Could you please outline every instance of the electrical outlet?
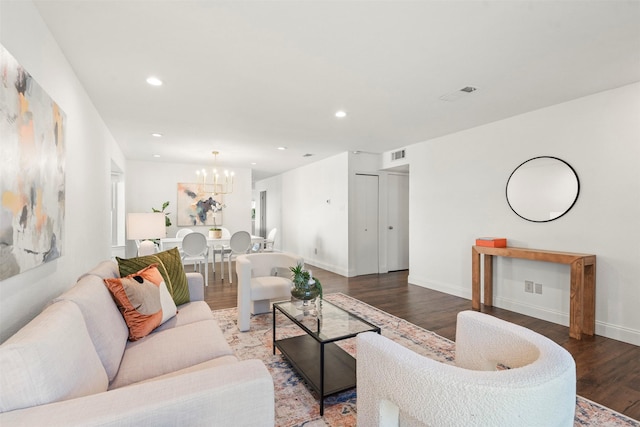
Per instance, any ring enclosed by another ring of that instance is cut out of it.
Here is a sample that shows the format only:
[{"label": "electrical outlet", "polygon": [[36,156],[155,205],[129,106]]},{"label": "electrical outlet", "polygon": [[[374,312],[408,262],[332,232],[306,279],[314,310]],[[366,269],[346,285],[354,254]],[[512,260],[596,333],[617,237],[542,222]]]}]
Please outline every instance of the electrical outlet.
[{"label": "electrical outlet", "polygon": [[533,293],[534,289],[534,285],[533,281],[530,281],[526,280],[525,283],[525,292],[529,293]]},{"label": "electrical outlet", "polygon": [[319,249],[315,248],[314,252],[317,256],[318,251],[318,250]]},{"label": "electrical outlet", "polygon": [[535,283],[535,293],[538,294],[542,294],[542,284],[540,283]]}]

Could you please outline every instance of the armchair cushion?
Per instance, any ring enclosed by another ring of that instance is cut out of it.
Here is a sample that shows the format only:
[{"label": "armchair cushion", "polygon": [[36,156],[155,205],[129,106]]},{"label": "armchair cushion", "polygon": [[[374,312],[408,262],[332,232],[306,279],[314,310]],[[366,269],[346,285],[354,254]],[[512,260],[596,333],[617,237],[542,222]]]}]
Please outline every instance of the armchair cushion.
[{"label": "armchair cushion", "polygon": [[271,273],[272,276],[277,276],[287,278],[291,278],[292,274],[290,268],[282,267],[273,267]]},{"label": "armchair cushion", "polygon": [[281,298],[289,292],[292,286],[292,281],[288,278],[276,276],[268,276],[264,277],[251,278],[251,297],[253,301],[264,300],[270,300],[276,298]]},{"label": "armchair cushion", "polygon": [[156,254],[126,259],[116,257],[121,278],[135,273],[150,265],[155,263],[159,264],[159,270],[173,298],[176,305],[180,305],[190,301],[189,288],[181,257],[178,248],[174,248]]}]

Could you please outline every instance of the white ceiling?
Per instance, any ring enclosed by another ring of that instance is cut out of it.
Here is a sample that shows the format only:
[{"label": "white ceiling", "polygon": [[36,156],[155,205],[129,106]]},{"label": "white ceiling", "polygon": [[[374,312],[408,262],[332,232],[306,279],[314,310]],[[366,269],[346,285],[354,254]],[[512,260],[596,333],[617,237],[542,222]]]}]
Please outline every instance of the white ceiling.
[{"label": "white ceiling", "polygon": [[[382,152],[634,82],[640,81],[640,1],[136,1],[36,0],[36,6],[127,158],[200,164],[212,161],[211,150],[220,150],[219,163],[252,169],[257,180],[348,150]],[[439,99],[468,85],[479,90],[450,102]],[[152,74],[165,81],[162,87],[150,87],[144,80]],[[333,117],[338,108],[349,112],[344,120]],[[151,132],[162,132],[164,138],[152,138]],[[286,151],[275,150],[279,146],[289,147]]]}]

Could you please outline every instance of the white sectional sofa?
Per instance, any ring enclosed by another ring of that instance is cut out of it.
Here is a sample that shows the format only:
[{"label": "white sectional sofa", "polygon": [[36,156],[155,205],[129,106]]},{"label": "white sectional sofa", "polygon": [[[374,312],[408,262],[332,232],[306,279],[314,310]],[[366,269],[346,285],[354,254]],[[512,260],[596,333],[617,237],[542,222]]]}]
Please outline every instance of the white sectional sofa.
[{"label": "white sectional sofa", "polygon": [[27,325],[0,346],[0,426],[134,426],[274,426],[274,391],[272,378],[263,363],[258,360],[239,361],[232,352],[204,299],[202,275],[195,273],[187,273],[191,302],[178,306],[178,314],[147,336],[137,341],[128,341],[128,328],[102,279],[119,277],[117,263],[105,261],[79,279],[75,286],[55,300]]}]

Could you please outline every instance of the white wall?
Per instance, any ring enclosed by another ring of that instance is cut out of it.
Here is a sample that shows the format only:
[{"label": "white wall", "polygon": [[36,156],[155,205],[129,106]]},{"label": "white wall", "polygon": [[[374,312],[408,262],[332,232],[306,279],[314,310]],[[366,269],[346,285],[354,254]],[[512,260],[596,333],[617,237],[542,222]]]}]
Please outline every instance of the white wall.
[{"label": "white wall", "polygon": [[[166,209],[173,225],[167,229],[167,237],[173,237],[179,228],[185,228],[186,226],[177,227],[177,183],[190,183],[195,182],[195,171],[207,165],[205,160],[201,165],[146,161],[127,160],[127,171],[125,175],[127,212],[151,212],[151,208],[160,209],[165,201],[169,201],[171,205]],[[247,168],[233,168],[235,175],[233,193],[224,195],[223,224],[217,224],[226,228],[232,233],[236,231],[251,231],[251,170]],[[193,230],[207,235],[210,226],[188,226]],[[135,245],[131,242],[127,242],[127,256],[135,256]]]},{"label": "white wall", "polygon": [[67,121],[66,138],[66,201],[63,249],[63,255],[58,259],[0,282],[0,341],[4,341],[37,314],[53,298],[72,286],[80,275],[110,255],[110,172],[112,159],[124,169],[124,158],[64,56],[31,1],[9,2],[1,1],[0,6],[0,42],[33,77],[66,114]]},{"label": "white wall", "polygon": [[[348,214],[354,192],[354,178],[357,173],[367,173],[380,175],[380,226],[382,231],[386,230],[386,172],[380,171],[380,156],[367,153],[356,154],[348,152],[340,154],[255,183],[254,196],[258,206],[260,191],[267,191],[267,229],[278,228],[277,249],[296,253],[300,255],[309,263],[330,271],[349,277],[354,276],[356,271],[355,260],[351,243],[353,239],[353,215]],[[379,255],[381,271],[386,271],[386,233],[381,232],[380,251]],[[258,210],[255,218],[259,217]]]},{"label": "white wall", "polygon": [[[286,172],[280,176],[256,182],[255,187],[256,202],[259,203],[258,195],[261,190],[267,190],[268,228],[279,227],[278,235],[279,249],[297,254],[303,257],[305,261],[322,268],[344,275],[348,275],[348,173],[349,152],[341,154]],[[276,207],[280,198],[280,211]]]},{"label": "white wall", "polygon": [[[512,246],[595,254],[597,258],[596,303],[596,334],[640,345],[640,167],[640,84],[634,84],[410,146],[410,273],[409,282],[467,298],[471,298],[471,246],[477,236],[504,236]],[[567,161],[577,172],[581,184],[579,199],[571,211],[557,220],[546,223],[533,223],[521,219],[510,210],[505,198],[506,182],[512,170],[525,160],[540,155],[555,156]],[[500,258],[494,269],[494,305],[568,326],[569,290],[569,266]],[[524,293],[524,280],[543,284],[543,295]]]}]

